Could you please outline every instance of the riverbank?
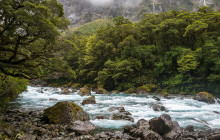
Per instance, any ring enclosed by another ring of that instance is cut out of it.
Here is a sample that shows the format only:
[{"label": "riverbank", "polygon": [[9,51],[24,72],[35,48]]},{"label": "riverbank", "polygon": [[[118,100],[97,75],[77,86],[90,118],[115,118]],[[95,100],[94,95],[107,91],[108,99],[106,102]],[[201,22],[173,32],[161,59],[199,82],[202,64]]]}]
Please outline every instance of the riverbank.
[{"label": "riverbank", "polygon": [[[136,139],[143,134],[138,135],[132,131],[139,131],[143,133],[136,125],[141,119],[145,119],[147,122],[153,118],[156,118],[164,114],[170,115],[173,120],[177,121],[182,130],[193,124],[194,131],[191,135],[195,138],[200,137],[199,135],[206,132],[214,135],[220,126],[219,122],[220,110],[220,106],[217,102],[213,104],[209,104],[204,102],[200,102],[192,99],[192,96],[172,95],[173,96],[164,97],[156,94],[148,95],[135,95],[119,93],[120,94],[96,94],[96,92],[91,92],[91,95],[95,97],[95,104],[86,104],[82,105],[83,101],[90,96],[81,96],[77,94],[80,90],[75,90],[69,89],[69,92],[65,94],[60,88],[44,87],[31,87],[29,86],[26,92],[22,92],[17,99],[10,103],[7,111],[1,115],[1,120],[9,126],[7,127],[3,127],[2,134],[9,137],[16,137],[24,134],[33,138],[42,139],[65,139],[63,138],[72,139],[82,135],[73,133],[67,126],[50,124],[46,124],[42,119],[43,110],[54,105],[59,102],[66,101],[73,102],[80,106],[89,114],[91,123],[95,125],[96,129],[88,135],[86,137],[93,139],[97,137],[100,138],[106,136],[114,138],[116,133],[125,139],[129,137]],[[130,113],[130,121],[121,119],[115,120],[111,119],[112,114],[117,113],[109,111],[113,108],[119,108]],[[135,129],[130,132],[124,132],[128,125],[130,129]],[[181,137],[186,135],[184,130],[184,135],[181,131]]]},{"label": "riverbank", "polygon": [[[173,121],[168,115],[164,114],[158,118],[156,117],[149,120],[141,119],[135,124],[131,126],[126,126],[119,130],[108,130],[102,131],[101,129],[94,132],[91,132],[87,134],[78,133],[78,131],[71,130],[71,125],[51,124],[46,124],[42,119],[42,112],[32,111],[27,112],[20,110],[8,110],[8,111],[0,115],[0,117],[4,122],[4,128],[1,122],[0,133],[3,139],[7,138],[11,139],[32,140],[45,140],[43,139],[52,140],[73,140],[71,139],[78,140],[98,140],[102,139],[105,140],[109,139],[128,140],[149,140],[156,139],[160,140],[165,139],[181,139],[194,140],[198,139],[207,140],[218,140],[220,137],[220,129],[215,129],[195,130],[193,126],[191,125],[184,128],[179,127],[178,123]],[[82,128],[80,132],[83,132]]]}]

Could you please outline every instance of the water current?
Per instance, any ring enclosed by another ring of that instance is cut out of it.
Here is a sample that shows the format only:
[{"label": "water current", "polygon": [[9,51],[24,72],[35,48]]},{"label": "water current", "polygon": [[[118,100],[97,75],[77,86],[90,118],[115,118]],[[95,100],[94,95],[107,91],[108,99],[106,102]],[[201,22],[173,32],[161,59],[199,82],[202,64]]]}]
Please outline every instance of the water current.
[{"label": "water current", "polygon": [[[171,99],[166,99],[156,95],[157,97],[161,98],[160,102],[165,106],[168,111],[157,112],[150,108],[150,104],[159,102],[153,99],[153,95],[132,96],[128,94],[122,94],[124,93],[105,95],[92,93],[95,97],[97,104],[82,105],[82,100],[89,97],[87,96],[81,97],[75,92],[70,95],[66,95],[60,94],[61,90],[60,88],[42,87],[31,87],[30,85],[26,91],[19,95],[19,98],[12,102],[11,104],[17,104],[17,107],[23,110],[42,110],[46,108],[50,107],[61,101],[72,101],[81,106],[90,115],[92,123],[101,128],[115,129],[119,129],[126,125],[131,125],[135,123],[140,119],[144,119],[148,120],[154,117],[157,117],[164,113],[168,114],[175,120],[179,123],[181,127],[185,127],[188,125],[192,125],[196,128],[202,129],[205,128],[220,128],[220,115],[212,111],[220,112],[220,104],[209,104],[191,99],[191,97],[189,96],[183,98],[183,96],[171,96]],[[130,112],[135,121],[134,123],[128,121],[118,120],[110,120],[106,119],[100,120],[94,120],[93,117],[100,115],[104,115],[107,119],[112,112],[107,111],[111,107],[121,107],[122,105],[125,109],[125,110]],[[57,101],[52,101],[49,99],[57,99]],[[43,90],[43,93],[38,92]]]}]

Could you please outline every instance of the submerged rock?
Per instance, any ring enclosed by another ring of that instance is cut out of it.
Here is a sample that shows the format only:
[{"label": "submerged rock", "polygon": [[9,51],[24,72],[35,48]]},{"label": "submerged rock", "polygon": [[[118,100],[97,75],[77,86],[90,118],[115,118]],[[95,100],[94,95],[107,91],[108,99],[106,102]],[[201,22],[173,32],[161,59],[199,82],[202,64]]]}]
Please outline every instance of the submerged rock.
[{"label": "submerged rock", "polygon": [[92,96],[83,100],[82,105],[89,104],[96,104],[95,97],[96,96]]},{"label": "submerged rock", "polygon": [[110,112],[117,111],[115,110],[120,111],[125,111],[124,107],[112,107],[108,109]]},{"label": "submerged rock", "polygon": [[154,111],[166,111],[166,108],[162,105],[156,104],[154,104],[150,106]]},{"label": "submerged rock", "polygon": [[83,88],[82,87],[78,93],[78,95],[83,96],[90,96],[91,94],[91,92],[88,88],[84,87]]},{"label": "submerged rock", "polygon": [[151,97],[157,101],[160,101],[160,98],[156,96]]},{"label": "submerged rock", "polygon": [[43,120],[47,121],[46,122],[46,123],[63,124],[70,124],[70,123],[78,120],[85,121],[90,119],[88,114],[79,106],[72,102],[71,102],[63,101],[65,102],[60,102],[56,104],[52,107],[45,109],[43,115]]},{"label": "submerged rock", "polygon": [[215,100],[213,95],[209,93],[205,92],[198,92],[200,93],[196,93],[198,94],[194,96],[193,99],[196,100],[208,103],[212,104],[215,103]]}]

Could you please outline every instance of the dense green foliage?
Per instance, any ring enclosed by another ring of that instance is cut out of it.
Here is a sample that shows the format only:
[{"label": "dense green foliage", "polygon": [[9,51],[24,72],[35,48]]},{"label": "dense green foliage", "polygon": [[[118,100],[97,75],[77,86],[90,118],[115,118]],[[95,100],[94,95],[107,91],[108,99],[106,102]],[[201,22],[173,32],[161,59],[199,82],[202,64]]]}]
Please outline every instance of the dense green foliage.
[{"label": "dense green foliage", "polygon": [[219,93],[220,89],[219,85],[220,79],[220,19],[220,13],[212,10],[207,7],[201,7],[197,12],[189,13],[191,12],[172,11],[155,14],[146,14],[139,23],[132,23],[123,17],[119,17],[114,20],[115,25],[100,28],[95,34],[88,36],[69,34],[63,37],[70,42],[69,49],[62,57],[76,73],[76,79],[71,82],[78,82],[82,85],[88,84],[93,85],[102,85],[109,90],[131,90],[140,87],[144,87],[149,90],[154,89],[166,90],[172,93],[177,93],[181,92],[190,93],[194,93],[200,91],[207,91],[211,93]]},{"label": "dense green foliage", "polygon": [[3,101],[6,102],[10,99],[14,97],[21,92],[26,89],[27,82],[21,78],[30,79],[36,78],[42,76],[43,72],[42,67],[48,64],[47,62],[59,48],[54,44],[61,31],[66,29],[69,22],[65,18],[63,10],[62,5],[55,0],[36,0],[32,1],[28,0],[4,0],[0,2],[0,92],[1,108],[3,105]]}]

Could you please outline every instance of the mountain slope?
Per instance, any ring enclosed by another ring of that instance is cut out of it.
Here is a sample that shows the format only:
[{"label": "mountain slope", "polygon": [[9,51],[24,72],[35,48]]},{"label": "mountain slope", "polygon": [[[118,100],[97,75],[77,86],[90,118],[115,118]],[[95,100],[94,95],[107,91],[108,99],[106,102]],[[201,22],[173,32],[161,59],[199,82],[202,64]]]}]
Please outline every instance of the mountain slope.
[{"label": "mountain slope", "polygon": [[65,14],[68,19],[70,20],[71,24],[76,26],[80,24],[88,23],[89,22],[97,19],[104,18],[108,19],[109,18],[121,16],[121,15],[133,21],[139,21],[144,13],[156,13],[164,11],[173,10],[183,10],[196,11],[199,7],[204,6],[208,6],[216,10],[218,10],[220,6],[220,1],[218,0],[57,0],[64,5]]}]

